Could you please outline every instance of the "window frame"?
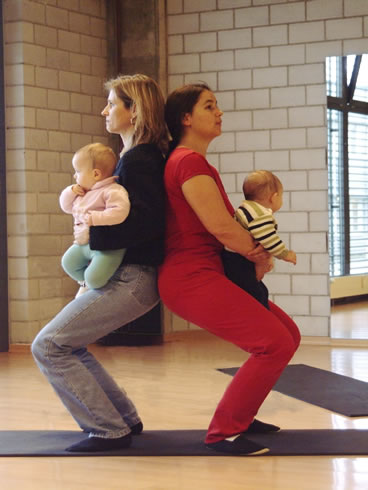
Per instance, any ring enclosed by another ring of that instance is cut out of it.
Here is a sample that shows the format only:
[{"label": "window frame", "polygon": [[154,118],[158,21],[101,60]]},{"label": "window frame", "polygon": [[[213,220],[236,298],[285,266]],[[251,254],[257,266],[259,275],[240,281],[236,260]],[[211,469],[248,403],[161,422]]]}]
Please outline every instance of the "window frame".
[{"label": "window frame", "polygon": [[[349,130],[349,113],[355,113],[368,115],[368,103],[360,100],[355,100],[354,96],[363,54],[355,56],[354,64],[349,83],[347,79],[347,56],[341,57],[340,72],[338,77],[336,77],[336,84],[340,83],[337,92],[341,94],[340,96],[327,95],[327,111],[332,110],[339,111],[342,115],[342,166],[341,170],[342,174],[343,201],[342,208],[342,213],[343,217],[342,228],[344,231],[342,241],[340,242],[341,248],[344,252],[343,257],[340,262],[341,274],[336,276],[332,274],[333,266],[331,266],[331,277],[337,277],[351,275],[351,251],[350,226],[350,208],[349,204],[350,200],[349,189],[349,140],[348,136]],[[331,218],[332,212],[331,207],[333,203],[329,202],[329,213]]]}]

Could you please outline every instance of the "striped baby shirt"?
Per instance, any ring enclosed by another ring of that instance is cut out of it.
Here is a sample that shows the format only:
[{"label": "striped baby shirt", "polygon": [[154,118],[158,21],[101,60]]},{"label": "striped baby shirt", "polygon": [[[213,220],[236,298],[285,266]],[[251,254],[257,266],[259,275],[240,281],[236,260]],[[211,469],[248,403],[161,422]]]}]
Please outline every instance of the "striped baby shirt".
[{"label": "striped baby shirt", "polygon": [[253,201],[248,200],[244,200],[236,211],[235,214],[235,219],[246,229],[250,232],[254,239],[258,242],[272,255],[279,259],[285,258],[289,251],[277,233],[277,224],[271,210]]}]

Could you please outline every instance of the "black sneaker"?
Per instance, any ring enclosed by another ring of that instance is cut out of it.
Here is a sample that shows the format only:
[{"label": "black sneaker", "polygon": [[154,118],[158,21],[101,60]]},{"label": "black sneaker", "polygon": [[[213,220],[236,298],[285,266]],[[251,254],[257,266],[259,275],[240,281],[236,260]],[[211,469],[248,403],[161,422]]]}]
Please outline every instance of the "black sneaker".
[{"label": "black sneaker", "polygon": [[126,435],[119,438],[110,438],[90,437],[79,442],[74,444],[66,449],[66,451],[71,452],[100,452],[118,450],[128,448],[131,444],[132,438],[130,433]]},{"label": "black sneaker", "polygon": [[131,427],[131,434],[134,435],[138,435],[142,433],[143,429],[143,424],[142,422],[138,422],[138,423]]},{"label": "black sneaker", "polygon": [[280,430],[280,427],[276,426],[275,425],[262,422],[256,419],[255,418],[248,428],[244,433],[263,433],[276,432]]},{"label": "black sneaker", "polygon": [[231,454],[236,455],[260,455],[269,452],[269,448],[260,445],[248,439],[242,434],[232,437],[213,443],[207,443],[206,446],[208,448],[219,452]]}]

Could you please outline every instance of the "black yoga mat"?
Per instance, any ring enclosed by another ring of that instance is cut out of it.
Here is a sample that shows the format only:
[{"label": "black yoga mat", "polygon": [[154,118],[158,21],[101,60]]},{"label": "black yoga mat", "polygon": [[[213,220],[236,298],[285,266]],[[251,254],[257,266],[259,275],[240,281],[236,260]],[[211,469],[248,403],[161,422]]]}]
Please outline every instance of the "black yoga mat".
[{"label": "black yoga mat", "polygon": [[[123,450],[97,453],[73,453],[65,451],[66,447],[86,437],[83,433],[75,431],[0,431],[0,457],[15,456],[25,457],[34,456],[127,456],[229,456],[206,448],[203,442],[206,430],[171,430],[155,431],[145,431],[139,436],[134,437],[132,447]],[[277,433],[248,435],[250,439],[270,448],[270,452],[263,455],[283,455],[287,456],[300,455],[368,455],[368,430],[350,430],[282,430]]]},{"label": "black yoga mat", "polygon": [[[301,364],[293,364],[286,367],[273,389],[281,393],[309,403],[349,417],[359,417],[368,416],[368,383],[328,371]],[[231,368],[217,369],[222,372],[234,376],[238,369],[238,367]]]}]

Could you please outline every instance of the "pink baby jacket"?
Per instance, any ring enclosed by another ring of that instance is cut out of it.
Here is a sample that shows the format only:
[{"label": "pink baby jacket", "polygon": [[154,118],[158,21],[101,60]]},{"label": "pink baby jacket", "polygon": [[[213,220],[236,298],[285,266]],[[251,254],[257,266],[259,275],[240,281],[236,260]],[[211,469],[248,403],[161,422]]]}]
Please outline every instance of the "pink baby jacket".
[{"label": "pink baby jacket", "polygon": [[89,242],[89,226],[114,225],[123,222],[129,214],[130,208],[130,203],[128,194],[125,188],[116,182],[116,176],[112,176],[98,182],[83,196],[79,196],[72,191],[72,185],[64,189],[60,196],[60,205],[63,211],[74,216],[74,244],[83,245]]}]

